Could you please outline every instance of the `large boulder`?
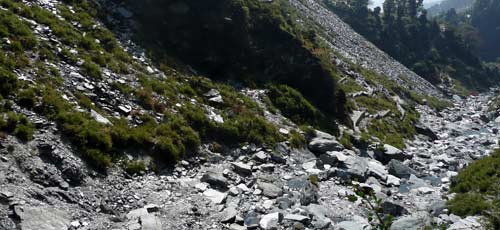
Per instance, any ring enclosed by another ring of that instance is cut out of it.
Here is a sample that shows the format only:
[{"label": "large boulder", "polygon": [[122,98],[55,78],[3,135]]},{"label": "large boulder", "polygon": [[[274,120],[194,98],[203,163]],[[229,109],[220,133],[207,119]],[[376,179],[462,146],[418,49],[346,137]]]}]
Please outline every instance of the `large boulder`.
[{"label": "large boulder", "polygon": [[384,151],[378,150],[374,151],[375,153],[375,159],[376,159],[384,164],[386,164],[392,160],[394,159],[397,160],[403,161],[411,158],[411,156],[406,154],[401,150],[391,145],[385,144],[384,147]]},{"label": "large boulder", "polygon": [[481,217],[469,216],[464,219],[460,219],[460,220],[454,223],[449,226],[448,230],[453,230],[472,229],[481,229],[481,224],[479,223],[484,222],[479,218]]},{"label": "large boulder", "polygon": [[417,175],[417,172],[414,170],[403,164],[401,161],[397,160],[391,160],[387,166],[389,173],[399,178],[406,178],[406,179],[410,178],[411,175]]},{"label": "large boulder", "polygon": [[431,219],[427,213],[425,212],[418,212],[411,215],[403,217],[394,221],[390,228],[390,230],[420,230],[424,229],[429,226],[431,226]]},{"label": "large boulder", "polygon": [[316,137],[315,137],[310,141],[308,146],[311,151],[316,153],[321,154],[325,153],[329,151],[340,151],[344,149],[344,148],[335,138],[335,137],[329,134],[320,131],[316,131]]},{"label": "large boulder", "polygon": [[258,188],[262,190],[262,194],[267,197],[270,198],[276,198],[282,195],[283,194],[283,190],[279,187],[271,183],[261,182],[259,183],[258,184]]},{"label": "large boulder", "polygon": [[42,207],[20,206],[14,206],[14,212],[20,221],[19,226],[21,230],[37,230],[41,229],[48,230],[65,230],[69,227],[71,220],[71,216],[67,213],[63,211],[58,209],[46,208]]},{"label": "large boulder", "polygon": [[370,224],[367,220],[362,217],[358,216],[353,216],[351,220],[345,221],[343,221],[337,224],[334,229],[337,230],[365,230],[372,229]]},{"label": "large boulder", "polygon": [[201,182],[205,182],[211,185],[211,187],[215,188],[219,190],[226,191],[228,188],[228,183],[227,179],[220,174],[219,174],[212,172],[208,172],[204,174],[200,180]]},{"label": "large boulder", "polygon": [[227,197],[227,194],[225,193],[220,192],[216,190],[211,189],[207,189],[203,194],[204,195],[214,203],[216,204],[220,204],[224,203]]},{"label": "large boulder", "polygon": [[274,212],[276,213],[273,213],[262,216],[259,222],[259,227],[260,225],[261,229],[267,230],[276,229],[278,228],[283,219],[283,214],[278,212]]},{"label": "large boulder", "polygon": [[360,181],[364,181],[366,178],[368,170],[368,162],[365,158],[354,156],[347,156],[341,165],[341,168],[337,170],[337,176],[345,180],[356,179]]},{"label": "large boulder", "polygon": [[234,162],[233,164],[232,162],[233,171],[239,174],[239,175],[246,176],[250,176],[252,173],[252,166],[239,162]]},{"label": "large boulder", "polygon": [[439,139],[438,137],[430,128],[419,122],[418,122],[414,125],[417,133],[428,137],[433,141]]},{"label": "large boulder", "polygon": [[381,206],[384,214],[389,214],[393,216],[393,217],[397,217],[408,214],[409,212],[404,207],[397,203],[389,201],[384,201]]},{"label": "large boulder", "polygon": [[373,176],[381,180],[385,181],[388,175],[388,171],[387,171],[386,167],[377,161],[373,160],[369,160],[371,161],[368,161],[368,174],[371,176]]},{"label": "large boulder", "polygon": [[133,210],[129,212],[126,216],[126,217],[129,221],[127,223],[131,225],[134,224],[141,228],[139,229],[148,230],[158,230],[162,228],[161,225],[161,219],[154,214],[159,211],[159,208],[155,205],[148,205],[142,208]]}]

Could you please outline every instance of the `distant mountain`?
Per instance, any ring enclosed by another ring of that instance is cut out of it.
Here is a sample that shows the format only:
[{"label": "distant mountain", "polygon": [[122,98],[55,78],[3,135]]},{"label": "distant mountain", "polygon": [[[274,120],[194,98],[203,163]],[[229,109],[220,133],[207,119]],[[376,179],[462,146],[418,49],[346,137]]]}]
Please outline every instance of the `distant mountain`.
[{"label": "distant mountain", "polygon": [[455,9],[458,12],[462,12],[466,10],[471,8],[474,3],[474,0],[445,0],[441,2],[432,6],[432,7],[428,8],[428,15],[431,17],[436,16],[442,13],[446,12],[451,9]]}]

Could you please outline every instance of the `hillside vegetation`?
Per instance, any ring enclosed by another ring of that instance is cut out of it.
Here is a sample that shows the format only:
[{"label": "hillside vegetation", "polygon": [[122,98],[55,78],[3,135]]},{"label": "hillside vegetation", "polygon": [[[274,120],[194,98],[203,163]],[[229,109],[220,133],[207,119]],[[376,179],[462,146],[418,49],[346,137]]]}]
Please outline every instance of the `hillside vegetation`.
[{"label": "hillside vegetation", "polygon": [[465,42],[460,33],[453,27],[443,27],[436,20],[427,18],[427,12],[423,9],[422,1],[410,0],[400,1],[386,0],[382,8],[378,7],[372,10],[368,9],[368,1],[358,0],[347,2],[324,0],[325,4],[347,22],[358,32],[393,57],[426,79],[435,84],[444,84],[455,88],[455,92],[462,91],[461,86],[471,89],[484,89],[498,81],[500,75],[498,69],[489,67],[483,64],[475,54],[469,44]]}]

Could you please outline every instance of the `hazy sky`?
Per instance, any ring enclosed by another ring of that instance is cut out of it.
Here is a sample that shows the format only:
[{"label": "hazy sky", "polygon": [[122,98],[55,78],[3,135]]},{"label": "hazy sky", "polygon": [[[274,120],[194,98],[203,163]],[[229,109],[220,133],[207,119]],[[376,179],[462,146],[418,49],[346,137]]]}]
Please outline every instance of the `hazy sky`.
[{"label": "hazy sky", "polygon": [[[424,0],[424,5],[427,7],[429,7],[443,0]],[[370,0],[374,3],[373,4],[371,7],[373,8],[377,6],[382,6],[382,2],[383,4],[384,0]]]}]

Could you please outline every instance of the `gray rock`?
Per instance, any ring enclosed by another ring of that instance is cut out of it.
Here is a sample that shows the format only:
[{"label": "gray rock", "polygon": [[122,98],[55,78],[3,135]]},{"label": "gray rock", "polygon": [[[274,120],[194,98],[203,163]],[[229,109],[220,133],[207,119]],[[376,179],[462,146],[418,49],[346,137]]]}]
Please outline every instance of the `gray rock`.
[{"label": "gray rock", "polygon": [[[353,156],[347,156],[345,161],[341,165],[344,170],[339,170],[338,172],[340,177],[346,177],[349,179],[358,179],[363,182],[366,178],[366,176],[368,168],[368,163],[366,159],[361,157]],[[347,175],[342,175],[342,174],[346,174]]]},{"label": "gray rock", "polygon": [[232,163],[233,170],[237,173],[244,176],[250,176],[252,173],[252,167],[249,165],[239,162],[236,162]]},{"label": "gray rock", "polygon": [[282,195],[283,191],[281,188],[271,183],[261,182],[259,182],[258,185],[259,189],[261,189],[263,195],[269,198],[276,198]]},{"label": "gray rock", "polygon": [[287,220],[297,222],[306,223],[311,219],[307,216],[294,214],[288,214],[284,216],[284,219]]},{"label": "gray rock", "polygon": [[353,215],[352,220],[346,221],[341,222],[336,225],[334,229],[337,230],[365,230],[372,229],[368,221],[362,217],[358,216],[354,216]]},{"label": "gray rock", "polygon": [[146,215],[140,216],[141,230],[160,230],[162,229],[161,220],[157,217],[155,215],[150,214]]},{"label": "gray rock", "polygon": [[293,206],[293,201],[290,199],[285,197],[281,197],[277,199],[276,202],[279,208],[282,209],[287,210],[285,209],[291,208],[292,204]]},{"label": "gray rock", "polygon": [[227,197],[227,194],[225,193],[220,192],[216,190],[211,189],[207,189],[203,194],[204,195],[209,199],[216,204],[220,204],[224,203]]},{"label": "gray rock", "polygon": [[98,123],[104,124],[107,125],[112,123],[106,118],[100,114],[93,110],[91,110],[91,117],[95,119]]},{"label": "gray rock", "polygon": [[223,215],[221,221],[223,223],[233,223],[235,220],[238,213],[235,207],[229,206],[231,207],[226,208],[226,209],[223,213]]},{"label": "gray rock", "polygon": [[460,220],[452,224],[448,227],[448,230],[457,230],[476,229],[481,229],[481,225],[482,221],[480,218],[481,217],[469,216],[464,219],[460,219]]},{"label": "gray rock", "polygon": [[303,188],[300,193],[300,204],[306,206],[312,203],[318,203],[319,195],[317,186],[314,185],[308,181],[308,184],[305,185],[307,186]]},{"label": "gray rock", "polygon": [[446,209],[446,204],[445,202],[441,200],[438,200],[434,202],[429,206],[429,211],[433,216],[437,217],[442,214],[443,214],[444,209]]},{"label": "gray rock", "polygon": [[400,186],[400,179],[397,177],[392,175],[388,175],[386,181],[386,185],[389,186]]},{"label": "gray rock", "polygon": [[323,132],[317,131],[316,132],[316,137],[311,140],[308,145],[309,149],[312,151],[320,154],[325,153],[329,151],[340,151],[344,149],[344,147],[331,135]]},{"label": "gray rock", "polygon": [[343,152],[335,151],[330,151],[326,153],[321,155],[320,156],[320,160],[324,163],[322,164],[327,164],[333,166],[334,166],[345,161],[347,158],[347,157]]},{"label": "gray rock", "polygon": [[41,207],[19,206],[15,206],[14,211],[16,215],[20,221],[20,229],[25,230],[37,230],[41,229],[48,230],[66,230],[70,225],[71,220],[71,216],[67,213],[61,210],[57,209]]},{"label": "gray rock", "polygon": [[247,230],[247,227],[236,224],[235,225],[234,223],[230,225],[229,228],[231,230]]},{"label": "gray rock", "polygon": [[415,175],[418,173],[414,170],[403,164],[401,161],[397,160],[391,160],[387,166],[389,173],[399,178],[404,178],[409,179],[412,174]]},{"label": "gray rock", "polygon": [[393,217],[397,217],[408,214],[409,212],[404,207],[397,203],[389,201],[384,201],[381,206],[384,214],[389,214],[393,216]]},{"label": "gray rock", "polygon": [[244,220],[244,225],[249,229],[253,229],[259,227],[260,220],[260,216],[256,213],[252,211],[247,214]]},{"label": "gray rock", "polygon": [[405,216],[400,218],[393,222],[393,223],[390,228],[390,230],[419,230],[426,229],[424,228],[431,225],[431,220],[429,216],[426,212],[418,212],[409,216]]},{"label": "gray rock", "polygon": [[274,212],[276,213],[273,213],[262,216],[259,222],[259,226],[262,227],[260,228],[266,230],[277,229],[280,223],[282,222],[283,218],[283,214],[278,212]]},{"label": "gray rock", "polygon": [[369,161],[368,162],[368,174],[382,180],[386,180],[387,176],[388,176],[388,172],[385,166],[380,163],[376,161],[371,160]]},{"label": "gray rock", "polygon": [[385,151],[376,150],[375,153],[375,157],[376,159],[384,164],[386,164],[392,160],[394,159],[396,160],[403,161],[410,158],[410,156],[405,154],[403,151],[393,146],[386,144],[384,146]]},{"label": "gray rock", "polygon": [[416,132],[420,134],[428,137],[433,141],[439,139],[438,137],[430,128],[419,122],[418,122],[414,125],[415,127]]},{"label": "gray rock", "polygon": [[268,159],[268,155],[267,153],[263,151],[260,151],[258,152],[253,155],[253,159],[258,162],[262,163],[266,163]]},{"label": "gray rock", "polygon": [[325,228],[331,225],[331,221],[327,216],[328,210],[324,207],[320,205],[316,204],[311,204],[306,207],[306,209],[313,217],[313,221],[312,223],[315,227],[320,229]]},{"label": "gray rock", "polygon": [[200,180],[200,181],[205,182],[211,185],[212,187],[220,190],[225,191],[228,189],[228,182],[226,178],[219,174],[212,172],[208,172],[204,174]]}]

